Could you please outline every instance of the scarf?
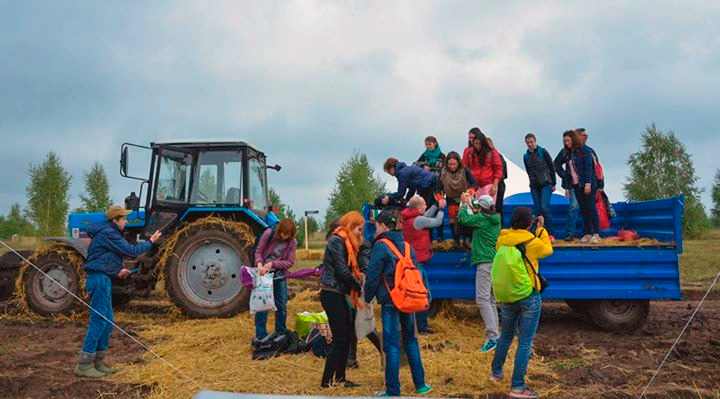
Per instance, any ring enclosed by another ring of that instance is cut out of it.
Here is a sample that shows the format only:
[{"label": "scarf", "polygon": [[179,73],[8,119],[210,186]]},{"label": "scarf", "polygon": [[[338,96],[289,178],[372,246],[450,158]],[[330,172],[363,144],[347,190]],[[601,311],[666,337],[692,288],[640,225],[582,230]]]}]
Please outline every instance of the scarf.
[{"label": "scarf", "polygon": [[432,151],[426,149],[423,154],[423,156],[426,160],[428,165],[431,166],[435,166],[437,163],[441,155],[441,150],[439,146],[435,146],[437,147]]},{"label": "scarf", "polygon": [[[341,227],[338,227],[333,233],[344,239],[348,255],[348,264],[350,267],[352,273],[356,280],[360,281],[361,275],[357,259],[358,251],[353,245],[347,231]],[[350,291],[351,300],[353,305],[356,309],[363,307],[359,300],[359,292],[351,288]]]},{"label": "scarf", "polygon": [[454,173],[446,169],[442,172],[441,179],[443,186],[443,190],[449,199],[458,199],[468,187],[467,177],[464,169],[458,168]]}]

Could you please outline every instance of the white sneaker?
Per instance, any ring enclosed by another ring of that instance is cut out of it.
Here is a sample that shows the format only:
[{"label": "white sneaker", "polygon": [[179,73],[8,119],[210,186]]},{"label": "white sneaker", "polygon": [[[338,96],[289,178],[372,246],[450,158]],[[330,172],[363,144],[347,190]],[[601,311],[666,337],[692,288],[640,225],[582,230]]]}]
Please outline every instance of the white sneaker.
[{"label": "white sneaker", "polygon": [[580,242],[585,243],[586,243],[590,242],[591,238],[591,236],[589,235],[584,235],[580,240]]},{"label": "white sneaker", "polygon": [[591,239],[590,238],[590,243],[597,243],[601,240],[600,239],[598,235],[593,235]]}]

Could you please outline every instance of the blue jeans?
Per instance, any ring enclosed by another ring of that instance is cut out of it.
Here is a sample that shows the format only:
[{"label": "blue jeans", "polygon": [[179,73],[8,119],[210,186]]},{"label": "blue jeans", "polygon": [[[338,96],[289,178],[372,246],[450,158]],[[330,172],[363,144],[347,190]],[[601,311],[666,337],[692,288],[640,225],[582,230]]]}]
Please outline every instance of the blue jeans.
[{"label": "blue jeans", "polygon": [[567,218],[566,227],[566,231],[568,235],[574,236],[575,234],[578,216],[580,207],[574,188],[566,189],[569,194],[569,202]]},{"label": "blue jeans", "polygon": [[[420,312],[415,313],[417,329],[420,332],[427,332],[429,329],[428,321],[429,315],[428,310]],[[418,264],[418,267],[424,279],[427,280],[427,275],[425,269],[425,264]],[[431,287],[427,287],[429,291]]]},{"label": "blue jeans", "polygon": [[[277,279],[273,281],[273,293],[275,305],[277,309],[275,317],[275,332],[284,333],[288,331],[286,326],[288,294],[287,283],[286,279]],[[259,312],[255,314],[255,334],[257,339],[262,339],[267,336],[267,327],[268,311],[264,312]]]},{"label": "blue jeans", "polygon": [[424,371],[420,355],[419,345],[415,333],[415,319],[414,314],[410,314],[399,312],[392,303],[382,305],[383,350],[386,356],[385,378],[387,394],[391,396],[400,396],[400,390],[399,372],[400,362],[400,352],[399,335],[401,329],[404,349],[407,355],[414,384],[417,390],[425,385],[425,380]]},{"label": "blue jeans", "polygon": [[531,353],[531,348],[537,329],[541,315],[542,303],[541,295],[534,291],[531,295],[515,303],[501,305],[501,335],[498,341],[492,364],[492,373],[497,376],[502,376],[503,367],[517,327],[518,335],[518,347],[516,353],[511,385],[512,389],[525,389],[525,378]]},{"label": "blue jeans", "polygon": [[112,282],[109,276],[103,273],[88,273],[86,277],[86,290],[91,299],[89,303],[93,310],[90,311],[89,324],[82,348],[82,352],[93,353],[107,350],[111,333],[113,326],[110,322],[114,322],[111,299]]},{"label": "blue jeans", "polygon": [[550,209],[550,204],[552,193],[552,188],[549,184],[539,188],[531,187],[531,194],[534,205],[534,212],[536,216],[542,215],[544,218],[544,224],[546,229],[550,235],[554,235],[553,223],[552,218],[552,213]]}]

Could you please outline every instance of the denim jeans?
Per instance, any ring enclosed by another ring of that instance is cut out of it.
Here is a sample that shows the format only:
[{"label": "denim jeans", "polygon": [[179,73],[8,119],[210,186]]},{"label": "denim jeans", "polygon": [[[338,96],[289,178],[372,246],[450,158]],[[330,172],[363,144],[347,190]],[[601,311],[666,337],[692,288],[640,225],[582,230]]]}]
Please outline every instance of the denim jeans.
[{"label": "denim jeans", "polygon": [[[275,317],[275,332],[282,333],[289,331],[286,326],[288,293],[287,282],[284,278],[282,279],[277,279],[273,281],[273,293],[275,305],[277,309]],[[257,339],[263,339],[267,334],[267,327],[268,311],[264,312],[259,312],[255,314],[255,334]]]},{"label": "denim jeans", "polygon": [[[429,328],[428,322],[429,314],[427,310],[425,311],[415,313],[417,329],[420,332],[427,332]],[[424,279],[427,280],[427,275],[425,269],[425,264],[418,264],[418,267]],[[427,287],[429,291],[431,287]]]},{"label": "denim jeans", "polygon": [[569,202],[567,218],[566,227],[566,231],[568,235],[575,236],[577,222],[580,206],[574,189],[571,188],[566,190],[569,194]]},{"label": "denim jeans", "polygon": [[386,355],[385,378],[387,394],[391,396],[400,396],[400,390],[399,372],[400,362],[400,345],[399,341],[400,331],[402,334],[404,348],[407,355],[415,388],[418,389],[425,385],[425,378],[417,337],[415,333],[415,318],[414,314],[403,313],[398,311],[392,303],[382,305],[383,348]]},{"label": "denim jeans", "polygon": [[89,303],[93,310],[90,311],[89,324],[87,333],[85,337],[82,349],[83,352],[92,353],[107,350],[111,333],[113,327],[111,322],[114,322],[111,299],[112,282],[109,276],[103,273],[88,273],[86,277],[86,290],[91,299]]},{"label": "denim jeans", "polygon": [[552,195],[552,187],[548,184],[541,188],[531,187],[531,193],[534,206],[534,212],[536,216],[542,215],[544,218],[544,224],[546,229],[550,235],[554,235],[552,215],[550,208],[550,203]]},{"label": "denim jeans", "polygon": [[539,292],[533,292],[531,295],[515,303],[501,305],[501,335],[498,341],[492,364],[492,373],[497,376],[502,376],[503,367],[517,327],[518,335],[518,346],[515,356],[514,370],[512,375],[511,388],[516,389],[525,389],[525,378],[531,353],[531,348],[540,319],[542,307],[542,300]]}]

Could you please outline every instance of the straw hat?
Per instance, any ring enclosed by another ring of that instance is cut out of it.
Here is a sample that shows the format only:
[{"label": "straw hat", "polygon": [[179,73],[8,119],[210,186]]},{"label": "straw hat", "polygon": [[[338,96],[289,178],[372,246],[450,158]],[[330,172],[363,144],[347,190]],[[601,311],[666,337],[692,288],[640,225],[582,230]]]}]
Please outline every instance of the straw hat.
[{"label": "straw hat", "polygon": [[113,220],[119,218],[124,217],[128,215],[133,211],[129,210],[128,210],[116,205],[110,207],[105,213],[106,218],[109,220]]}]

